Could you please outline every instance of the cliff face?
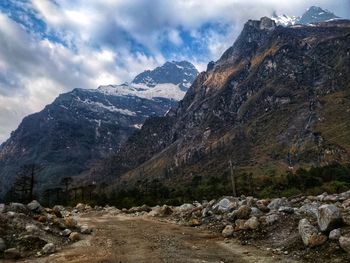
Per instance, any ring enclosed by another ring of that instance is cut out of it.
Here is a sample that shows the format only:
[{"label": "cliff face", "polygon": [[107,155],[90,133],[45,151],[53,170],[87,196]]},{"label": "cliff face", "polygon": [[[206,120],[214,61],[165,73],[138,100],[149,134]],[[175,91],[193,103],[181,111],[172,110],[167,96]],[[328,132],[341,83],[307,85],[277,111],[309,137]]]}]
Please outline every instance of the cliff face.
[{"label": "cliff face", "polygon": [[276,27],[273,21],[265,17],[259,21],[248,21],[234,45],[226,51],[218,61],[209,65],[207,71],[200,74],[194,82],[177,108],[170,112],[164,119],[147,121],[142,129],[131,137],[110,163],[107,174],[118,184],[131,184],[152,178],[161,178],[172,181],[197,175],[219,175],[227,172],[228,159],[232,159],[241,169],[264,173],[268,166],[278,171],[292,166],[296,167],[323,164],[332,160],[349,161],[350,140],[349,126],[350,96],[349,84],[350,72],[350,21],[339,21],[320,23],[313,26]]}]

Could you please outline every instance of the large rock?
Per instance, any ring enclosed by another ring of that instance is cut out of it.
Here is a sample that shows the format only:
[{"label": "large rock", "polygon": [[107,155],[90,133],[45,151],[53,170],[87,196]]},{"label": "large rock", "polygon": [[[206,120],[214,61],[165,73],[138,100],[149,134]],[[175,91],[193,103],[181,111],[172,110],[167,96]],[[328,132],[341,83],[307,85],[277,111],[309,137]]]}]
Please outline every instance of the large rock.
[{"label": "large rock", "polygon": [[63,236],[68,236],[73,232],[69,229],[65,229],[62,233]]},{"label": "large rock", "polygon": [[242,219],[237,219],[235,222],[235,231],[243,230],[246,229],[245,222],[246,224],[246,220]]},{"label": "large rock", "polygon": [[280,206],[278,210],[278,211],[283,213],[290,214],[294,213],[294,209],[292,207],[286,206]]},{"label": "large rock", "polygon": [[57,217],[62,218],[63,218],[63,216],[62,212],[66,211],[65,210],[64,207],[59,205],[55,205],[52,210],[52,211]]},{"label": "large rock", "polygon": [[346,236],[341,236],[339,239],[339,243],[342,249],[346,251],[349,255],[350,253],[350,236],[348,235]]},{"label": "large rock", "polygon": [[299,208],[298,211],[302,213],[304,213],[315,218],[317,218],[318,214],[318,208],[320,207],[320,203],[316,202],[311,202],[313,203],[306,203]]},{"label": "large rock", "polygon": [[332,240],[339,240],[339,239],[341,235],[341,230],[339,229],[335,229],[331,231],[330,231],[329,235],[329,239]]},{"label": "large rock", "polygon": [[64,217],[64,222],[65,226],[69,228],[73,228],[77,226],[77,222],[74,218],[70,217],[66,217],[65,219]]},{"label": "large rock", "polygon": [[69,235],[69,239],[74,242],[81,240],[80,239],[80,237],[79,233],[75,232],[73,232]]},{"label": "large rock", "polygon": [[28,209],[32,211],[33,212],[37,213],[41,213],[45,210],[44,209],[41,205],[37,200],[35,200],[31,201],[31,202],[27,204]]},{"label": "large rock", "polygon": [[213,210],[216,210],[222,212],[228,212],[233,210],[237,208],[238,204],[237,200],[235,198],[229,197],[225,197],[223,198],[215,204],[212,206]]},{"label": "large rock", "polygon": [[42,253],[45,254],[51,254],[55,252],[56,250],[56,246],[52,243],[47,243],[42,249]]},{"label": "large rock", "polygon": [[82,212],[86,209],[86,205],[81,203],[78,203],[75,208],[80,212]]},{"label": "large rock", "polygon": [[298,230],[303,242],[306,246],[313,247],[321,245],[326,242],[327,238],[326,236],[318,232],[318,230],[312,225],[310,223],[307,219],[302,219],[299,221]]},{"label": "large rock", "polygon": [[184,203],[186,204],[183,204],[175,209],[180,212],[185,212],[191,210],[195,208],[194,205],[188,203]]},{"label": "large rock", "polygon": [[276,198],[271,201],[268,205],[267,207],[271,210],[277,210],[282,206],[289,207],[291,206],[288,200],[286,200],[288,199],[284,197],[282,198]]},{"label": "large rock", "polygon": [[258,218],[254,216],[253,216],[244,223],[244,228],[254,230],[258,228],[260,224]]},{"label": "large rock", "polygon": [[222,234],[222,236],[226,238],[229,237],[231,237],[233,235],[234,229],[232,225],[228,225],[223,229]]},{"label": "large rock", "polygon": [[346,208],[348,209],[344,209],[341,211],[341,215],[343,223],[349,226],[350,224],[350,209]]},{"label": "large rock", "polygon": [[0,253],[4,252],[6,250],[6,246],[5,242],[1,237],[0,240]]},{"label": "large rock", "polygon": [[327,204],[319,207],[318,212],[318,216],[317,218],[319,227],[321,231],[329,231],[337,227],[341,222],[341,216],[340,211],[335,205],[331,204]]},{"label": "large rock", "polygon": [[171,215],[173,213],[173,209],[170,207],[166,205],[163,205],[159,210],[158,215],[162,217]]},{"label": "large rock", "polygon": [[264,214],[261,210],[256,207],[251,207],[251,211],[250,216],[254,216],[259,217],[264,215]]},{"label": "large rock", "polygon": [[264,217],[265,221],[266,224],[268,225],[272,225],[278,221],[280,217],[278,214],[274,213],[267,215]]},{"label": "large rock", "polygon": [[235,213],[235,217],[239,219],[248,219],[250,216],[252,210],[249,206],[245,205],[241,205],[243,206],[240,206],[238,210],[236,210],[237,212]]}]

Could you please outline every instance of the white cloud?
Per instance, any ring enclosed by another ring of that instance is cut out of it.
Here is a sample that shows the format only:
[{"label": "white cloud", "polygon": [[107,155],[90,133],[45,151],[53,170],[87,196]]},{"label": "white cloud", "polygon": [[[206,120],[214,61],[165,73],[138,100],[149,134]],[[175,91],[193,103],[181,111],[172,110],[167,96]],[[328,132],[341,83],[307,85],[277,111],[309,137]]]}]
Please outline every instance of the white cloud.
[{"label": "white cloud", "polygon": [[168,37],[171,42],[177,46],[182,45],[180,44],[184,44],[183,43],[182,39],[178,30],[170,30],[168,33]]},{"label": "white cloud", "polygon": [[[150,58],[142,54],[130,54],[126,49],[116,53],[106,48],[98,50],[87,47],[81,47],[78,51],[74,51],[61,44],[35,38],[29,34],[20,26],[5,15],[0,13],[0,128],[0,141],[7,139],[11,130],[15,129],[23,117],[29,114],[40,110],[47,104],[53,101],[56,96],[60,93],[66,92],[74,88],[95,88],[100,85],[104,85],[123,82],[141,71],[146,67],[153,67],[164,61],[163,57]],[[3,74],[10,71],[12,75]]]},{"label": "white cloud", "polygon": [[[115,84],[130,80],[137,74],[146,69],[151,69],[165,62],[165,56],[169,59],[190,59],[200,70],[204,70],[208,61],[218,59],[224,50],[230,46],[241,29],[244,22],[249,19],[257,19],[262,16],[269,15],[275,10],[279,13],[299,15],[310,5],[319,5],[349,18],[349,0],[295,0],[292,4],[288,1],[272,0],[259,1],[255,0],[176,0],[169,1],[159,0],[101,0],[97,1],[75,0],[32,0],[21,4],[24,9],[33,8],[36,12],[30,11],[47,24],[47,35],[53,34],[64,41],[64,45],[49,39],[42,39],[35,33],[30,34],[21,26],[0,12],[0,142],[6,139],[24,116],[39,110],[46,104],[50,103],[59,93],[68,91],[74,88],[94,88],[100,85]],[[190,54],[162,54],[160,41],[167,39],[177,47],[186,46],[186,40],[181,37],[180,29],[190,32],[200,46],[207,46],[207,52],[201,58]],[[200,32],[201,26],[212,22],[231,26],[223,33],[212,28],[205,32]],[[34,27],[29,16],[24,18],[27,26]],[[148,52],[143,51],[138,45],[145,46]]]}]

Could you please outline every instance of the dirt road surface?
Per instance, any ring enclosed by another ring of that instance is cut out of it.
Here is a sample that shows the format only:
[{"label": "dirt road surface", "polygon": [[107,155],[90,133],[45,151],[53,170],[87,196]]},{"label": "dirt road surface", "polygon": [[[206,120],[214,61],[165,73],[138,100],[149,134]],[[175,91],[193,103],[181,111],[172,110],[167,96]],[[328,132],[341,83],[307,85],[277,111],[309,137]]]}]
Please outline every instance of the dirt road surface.
[{"label": "dirt road surface", "polygon": [[251,246],[243,246],[237,243],[233,240],[224,240],[221,236],[199,229],[190,227],[182,226],[167,222],[162,222],[153,218],[141,217],[131,217],[123,215],[114,216],[106,215],[90,215],[79,219],[80,223],[85,223],[94,228],[93,234],[84,236],[84,239],[60,250],[54,254],[46,257],[32,259],[23,261],[29,263],[51,263],[58,262],[71,263],[75,262],[92,263],[136,263],[140,262],[149,263],[204,263],[208,262],[213,263],[241,263],[250,262],[263,263],[288,262],[270,253],[263,251]]}]

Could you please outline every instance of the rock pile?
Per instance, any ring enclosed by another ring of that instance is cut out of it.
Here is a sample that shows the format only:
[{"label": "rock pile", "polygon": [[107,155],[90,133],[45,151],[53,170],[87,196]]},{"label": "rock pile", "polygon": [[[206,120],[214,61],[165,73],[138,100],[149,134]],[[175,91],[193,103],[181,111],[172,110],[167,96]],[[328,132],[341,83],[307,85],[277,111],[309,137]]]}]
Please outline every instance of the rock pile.
[{"label": "rock pile", "polygon": [[316,196],[299,196],[291,198],[259,199],[252,197],[233,197],[229,196],[223,197],[218,200],[196,202],[175,207],[166,205],[153,207],[150,211],[137,207],[127,210],[127,214],[134,213],[138,215],[146,215],[160,217],[165,217],[178,223],[190,226],[203,227],[219,232],[226,238],[233,237],[237,238],[244,242],[256,243],[267,249],[272,249],[268,246],[274,247],[275,253],[288,254],[294,251],[286,250],[302,250],[312,254],[312,250],[305,249],[309,247],[315,249],[315,254],[323,252],[316,251],[318,246],[331,254],[341,248],[350,254],[350,191],[342,193],[330,195],[326,193]]},{"label": "rock pile", "polygon": [[0,204],[0,258],[10,259],[14,259],[31,256],[39,256],[53,253],[62,246],[81,239],[80,234],[89,234],[93,231],[88,225],[79,225],[75,218],[80,211],[86,211],[90,209],[88,206],[80,204],[73,209],[60,206],[56,206],[52,208],[44,208],[38,201],[34,200],[26,205],[20,203]]}]

